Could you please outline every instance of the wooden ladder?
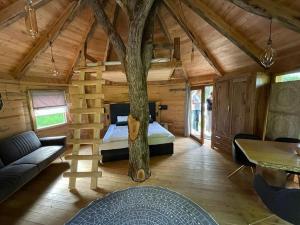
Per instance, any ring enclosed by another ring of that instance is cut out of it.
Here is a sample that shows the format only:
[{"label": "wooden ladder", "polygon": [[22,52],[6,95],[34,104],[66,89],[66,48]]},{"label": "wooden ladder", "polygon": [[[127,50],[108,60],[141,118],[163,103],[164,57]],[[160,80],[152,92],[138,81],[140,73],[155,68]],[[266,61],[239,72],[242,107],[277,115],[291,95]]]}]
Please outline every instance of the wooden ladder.
[{"label": "wooden ladder", "polygon": [[[101,123],[101,114],[104,114],[104,109],[102,106],[102,101],[104,97],[102,93],[102,72],[105,67],[103,66],[95,66],[93,67],[83,67],[78,69],[75,72],[79,74],[79,80],[72,81],[72,86],[75,86],[76,93],[70,93],[70,97],[72,105],[70,112],[73,116],[73,123],[69,125],[70,129],[74,130],[73,134],[73,138],[68,140],[68,144],[73,145],[72,154],[65,157],[67,160],[71,160],[71,165],[70,172],[64,172],[64,177],[69,177],[69,189],[75,189],[76,183],[76,178],[91,177],[90,189],[96,189],[98,178],[102,176],[102,172],[98,170],[98,163],[101,158],[99,153],[101,140],[100,137],[100,132],[103,127],[103,123]],[[87,172],[78,172],[78,160],[92,160],[92,164],[91,171]],[[80,155],[79,152],[81,145],[92,145],[92,155]],[[89,139],[83,139],[81,135],[83,130],[93,130],[93,138]],[[95,80],[87,80],[87,74],[97,75]],[[93,93],[86,93],[86,86],[92,86]],[[93,100],[95,104],[91,107],[88,107],[87,100]],[[90,117],[87,123],[83,121],[83,115],[88,115]]]}]

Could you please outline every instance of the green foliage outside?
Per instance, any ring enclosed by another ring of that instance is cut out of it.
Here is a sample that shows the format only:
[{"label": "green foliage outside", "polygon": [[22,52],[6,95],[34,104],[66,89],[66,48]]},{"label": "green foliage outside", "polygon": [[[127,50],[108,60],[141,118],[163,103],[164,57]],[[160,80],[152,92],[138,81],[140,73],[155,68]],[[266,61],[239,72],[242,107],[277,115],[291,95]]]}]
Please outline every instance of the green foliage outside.
[{"label": "green foliage outside", "polygon": [[66,122],[65,113],[56,113],[58,114],[44,115],[40,116],[36,116],[36,121],[37,127],[38,129],[52,126],[56,125],[63,124]]}]

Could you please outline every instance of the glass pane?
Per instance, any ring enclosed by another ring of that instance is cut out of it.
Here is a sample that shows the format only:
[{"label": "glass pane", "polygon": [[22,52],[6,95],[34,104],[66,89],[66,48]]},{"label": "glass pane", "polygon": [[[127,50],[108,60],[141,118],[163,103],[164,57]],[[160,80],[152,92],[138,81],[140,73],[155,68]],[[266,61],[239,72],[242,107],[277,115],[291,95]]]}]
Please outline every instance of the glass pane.
[{"label": "glass pane", "polygon": [[191,93],[191,116],[190,114],[191,123],[190,121],[191,127],[191,134],[196,137],[200,139],[201,133],[201,90],[192,90]]},{"label": "glass pane", "polygon": [[204,119],[205,117],[204,138],[207,139],[211,139],[212,123],[212,116],[213,98],[213,86],[206,86],[205,89],[205,104]]},{"label": "glass pane", "polygon": [[300,80],[300,72],[296,73],[286,74],[284,75],[276,76],[276,82],[284,82],[293,81]]},{"label": "glass pane", "polygon": [[45,128],[50,127],[57,125],[64,124],[67,122],[66,117],[66,108],[64,107],[60,107],[56,108],[44,109],[39,110],[35,110],[35,114],[37,129]]}]

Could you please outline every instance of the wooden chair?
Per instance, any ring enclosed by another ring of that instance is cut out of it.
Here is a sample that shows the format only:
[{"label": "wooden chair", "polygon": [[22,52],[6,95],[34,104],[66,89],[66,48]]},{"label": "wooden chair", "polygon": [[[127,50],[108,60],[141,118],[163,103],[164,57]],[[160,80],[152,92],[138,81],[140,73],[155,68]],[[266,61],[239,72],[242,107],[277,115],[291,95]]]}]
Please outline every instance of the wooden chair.
[{"label": "wooden chair", "polygon": [[246,167],[249,167],[254,175],[254,169],[256,165],[250,162],[242,151],[236,143],[235,140],[238,139],[248,139],[259,140],[261,139],[257,136],[249,134],[244,134],[240,133],[242,134],[238,134],[233,138],[232,147],[232,154],[233,160],[237,163],[241,165],[241,166],[227,176],[227,178],[230,178],[242,169]]},{"label": "wooden chair", "polygon": [[273,215],[268,216],[264,218],[251,223],[248,225],[253,225],[267,220],[276,215],[281,218],[293,224],[300,224],[300,203],[299,205],[300,199],[300,189],[289,189],[278,187],[274,187],[269,185],[264,179],[261,175],[256,175],[254,181],[254,188],[257,193],[261,199],[270,211],[272,211]]}]

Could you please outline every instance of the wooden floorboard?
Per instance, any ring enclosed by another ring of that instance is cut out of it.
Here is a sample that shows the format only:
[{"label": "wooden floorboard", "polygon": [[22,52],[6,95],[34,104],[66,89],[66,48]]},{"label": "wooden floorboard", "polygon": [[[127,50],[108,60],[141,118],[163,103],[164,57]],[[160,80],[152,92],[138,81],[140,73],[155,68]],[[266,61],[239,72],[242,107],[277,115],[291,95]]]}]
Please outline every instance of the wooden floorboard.
[{"label": "wooden floorboard", "polygon": [[[252,188],[252,174],[245,169],[229,180],[226,176],[237,167],[228,155],[212,150],[206,146],[201,146],[190,138],[183,138],[177,137],[175,143],[175,154],[171,156],[159,156],[151,158],[151,167],[152,175],[150,179],[143,183],[134,183],[127,175],[128,161],[122,161],[107,163],[101,166],[103,177],[98,179],[99,188],[95,191],[90,190],[90,178],[80,178],[77,182],[77,191],[69,192],[68,187],[68,179],[62,177],[63,172],[69,170],[69,162],[57,160],[39,175],[7,200],[0,205],[0,224],[35,225],[54,225],[63,224],[82,208],[86,206],[92,201],[114,191],[132,186],[151,185],[165,187],[180,193],[191,199],[207,211],[222,225],[244,225],[269,215],[270,213],[259,200]],[[278,218],[274,218],[259,224],[270,225],[288,224]],[[79,171],[89,170],[92,164],[87,161],[79,162]],[[80,154],[85,154],[91,149],[83,148]]]}]

